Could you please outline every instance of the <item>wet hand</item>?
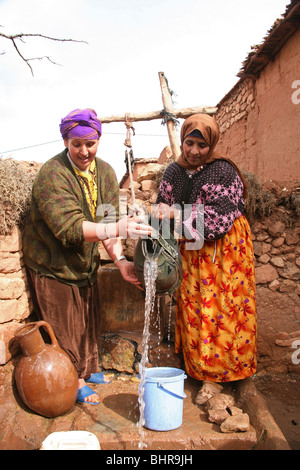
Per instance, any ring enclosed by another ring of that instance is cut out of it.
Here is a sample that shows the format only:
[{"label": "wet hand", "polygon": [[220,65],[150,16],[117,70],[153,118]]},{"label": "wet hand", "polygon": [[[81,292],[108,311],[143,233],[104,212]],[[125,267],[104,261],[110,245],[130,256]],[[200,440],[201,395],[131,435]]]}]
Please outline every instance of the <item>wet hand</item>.
[{"label": "wet hand", "polygon": [[130,216],[122,219],[118,222],[119,226],[119,236],[125,238],[129,237],[134,239],[143,238],[148,237],[146,236],[151,236],[153,228],[149,224],[145,223],[145,216],[136,216],[132,217]]},{"label": "wet hand", "polygon": [[131,283],[133,284],[140,289],[143,290],[139,281],[136,275],[134,265],[133,263],[128,261],[129,260],[123,260],[117,263],[117,264],[122,276],[126,281]]}]

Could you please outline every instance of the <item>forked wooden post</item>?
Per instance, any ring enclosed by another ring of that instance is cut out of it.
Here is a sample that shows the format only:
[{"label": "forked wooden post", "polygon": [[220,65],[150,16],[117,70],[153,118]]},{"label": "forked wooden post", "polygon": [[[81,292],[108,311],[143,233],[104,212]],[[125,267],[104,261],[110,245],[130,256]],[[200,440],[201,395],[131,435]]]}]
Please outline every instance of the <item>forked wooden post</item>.
[{"label": "forked wooden post", "polygon": [[[164,110],[168,117],[168,114],[174,116],[174,111],[172,99],[170,91],[163,71],[158,73],[159,77],[162,95],[162,98]],[[180,155],[180,146],[177,138],[176,129],[176,123],[171,119],[167,119],[167,127],[171,149],[174,160],[178,159]]]},{"label": "forked wooden post", "polygon": [[176,118],[180,118],[185,119],[194,114],[201,113],[212,115],[216,113],[218,109],[217,107],[205,106],[192,107],[179,109],[174,109],[171,95],[164,72],[159,72],[159,77],[161,89],[163,105],[163,111],[154,111],[146,113],[127,113],[124,115],[100,116],[99,118],[102,123],[125,122],[147,121],[165,118],[166,120],[169,139],[171,149],[174,160],[178,159],[181,153],[180,146],[177,136],[176,129]]}]

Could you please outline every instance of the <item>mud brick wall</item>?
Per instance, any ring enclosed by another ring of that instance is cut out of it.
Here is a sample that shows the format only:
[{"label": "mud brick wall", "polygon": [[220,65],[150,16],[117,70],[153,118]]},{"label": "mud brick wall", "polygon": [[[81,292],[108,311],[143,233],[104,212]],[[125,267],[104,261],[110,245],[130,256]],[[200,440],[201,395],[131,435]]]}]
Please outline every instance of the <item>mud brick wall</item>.
[{"label": "mud brick wall", "polygon": [[299,53],[300,29],[290,38],[272,60],[264,67],[259,77],[242,77],[227,95],[219,103],[216,118],[220,126],[220,140],[218,146],[218,151],[230,157],[239,165],[242,170],[253,172],[258,176],[261,182],[272,180],[284,182],[300,180],[300,141],[299,137],[300,119],[300,102],[294,97],[299,95],[293,86],[300,80],[300,57]]}]

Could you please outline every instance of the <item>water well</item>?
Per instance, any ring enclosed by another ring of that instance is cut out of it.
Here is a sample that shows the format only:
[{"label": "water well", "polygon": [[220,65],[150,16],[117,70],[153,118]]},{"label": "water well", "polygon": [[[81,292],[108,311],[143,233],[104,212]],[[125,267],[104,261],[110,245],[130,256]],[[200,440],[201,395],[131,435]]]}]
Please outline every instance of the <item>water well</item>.
[{"label": "water well", "polygon": [[[199,382],[183,375],[187,381],[180,393],[185,399],[178,407],[177,402],[173,407],[171,413],[165,415],[165,410],[161,408],[161,398],[152,399],[153,392],[162,380],[146,380],[142,388],[144,374],[146,370],[143,366],[143,335],[147,306],[147,297],[145,309],[145,293],[123,281],[119,271],[114,265],[108,264],[100,272],[101,298],[101,322],[102,330],[100,350],[100,364],[104,368],[134,373],[140,371],[141,384],[134,383],[127,375],[125,382],[115,381],[101,390],[102,399],[101,414],[96,412],[98,425],[88,428],[98,437],[102,449],[127,450],[147,449],[184,450],[224,449],[249,450],[271,449],[289,450],[289,445],[267,409],[264,402],[258,394],[251,379],[232,384],[224,384],[226,393],[232,395],[235,404],[239,404],[241,411],[249,416],[250,426],[246,432],[230,432],[225,434],[220,431],[220,427],[212,422],[208,422],[204,408],[196,405],[195,399],[200,386]],[[170,329],[166,318],[165,297],[161,296],[154,309],[149,327],[149,370],[161,372],[163,369],[184,372],[179,369],[171,369],[166,366],[180,367],[177,359],[171,347],[168,355],[159,355],[151,362],[151,350],[161,349],[166,331]],[[172,429],[167,420],[173,420],[173,415],[178,417],[179,423]],[[178,389],[167,391],[178,398]],[[144,402],[141,407],[141,389]],[[169,384],[164,382],[162,388]]]},{"label": "water well", "polygon": [[[112,369],[122,372],[133,373],[138,371],[138,364],[141,357],[141,351],[145,314],[145,292],[127,282],[123,279],[118,268],[110,263],[103,266],[99,272],[101,296],[101,335],[99,347],[99,358],[100,366],[105,369]],[[149,346],[149,357],[153,365],[179,365],[180,358],[171,359],[168,355],[171,346],[166,343],[170,334],[171,322],[174,322],[174,318],[170,318],[170,308],[165,305],[170,303],[170,296],[162,296],[155,299],[154,311],[151,315]]]},{"label": "water well", "polygon": [[[0,443],[0,449],[9,449],[28,450],[39,449],[50,434],[59,431],[85,431],[95,436],[102,450],[114,451],[123,450],[137,450],[141,448],[141,431],[137,425],[140,417],[138,402],[139,398],[139,383],[133,380],[137,367],[142,341],[145,311],[145,301],[143,292],[122,280],[118,268],[108,263],[100,272],[102,300],[101,304],[102,330],[100,354],[100,360],[106,367],[130,373],[116,375],[109,385],[94,387],[100,395],[100,406],[76,405],[68,414],[52,420],[28,412],[23,403],[19,400],[16,407],[16,400],[12,386],[12,368],[8,364],[2,371],[3,390],[0,390],[0,398],[3,402],[0,412],[0,417],[4,423]],[[182,423],[178,428],[170,430],[157,431],[143,427],[142,432],[142,448],[147,450],[186,451],[186,455],[196,461],[197,457],[191,451],[200,450],[288,450],[289,446],[285,438],[267,409],[263,400],[256,390],[252,382],[248,380],[228,391],[233,394],[238,404],[250,417],[251,427],[245,432],[222,433],[219,426],[209,422],[203,408],[194,403],[199,389],[199,382],[188,377],[184,384],[184,393]],[[166,355],[156,356],[157,361],[152,360],[152,366],[171,366],[175,356],[173,344]],[[162,347],[159,342],[158,331],[151,321],[149,357],[151,362],[151,352]],[[167,308],[160,308],[159,312],[155,308],[162,325],[161,334],[167,335]],[[18,427],[14,424],[18,419]],[[5,391],[5,401],[2,395]],[[162,296],[161,303],[165,303]]]}]

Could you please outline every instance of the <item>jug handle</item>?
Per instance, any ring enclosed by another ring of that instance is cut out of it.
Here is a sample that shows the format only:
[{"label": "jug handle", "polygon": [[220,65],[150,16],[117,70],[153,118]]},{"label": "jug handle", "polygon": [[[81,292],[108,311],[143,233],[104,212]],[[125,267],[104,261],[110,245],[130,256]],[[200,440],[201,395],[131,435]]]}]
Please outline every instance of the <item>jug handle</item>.
[{"label": "jug handle", "polygon": [[46,330],[50,337],[51,343],[51,344],[55,346],[56,344],[58,347],[58,343],[53,331],[53,330],[50,324],[44,321],[38,321],[36,323],[38,330],[41,326],[45,327]]}]

